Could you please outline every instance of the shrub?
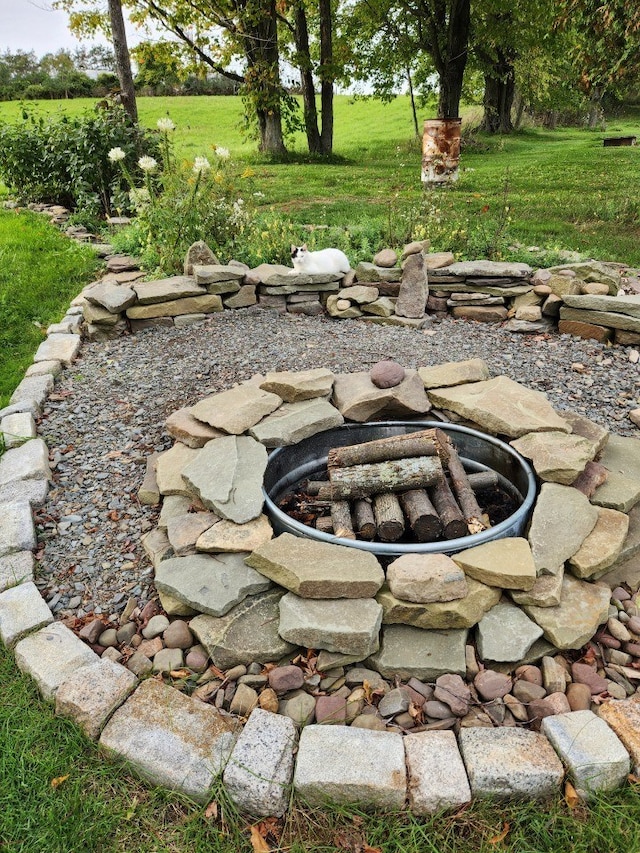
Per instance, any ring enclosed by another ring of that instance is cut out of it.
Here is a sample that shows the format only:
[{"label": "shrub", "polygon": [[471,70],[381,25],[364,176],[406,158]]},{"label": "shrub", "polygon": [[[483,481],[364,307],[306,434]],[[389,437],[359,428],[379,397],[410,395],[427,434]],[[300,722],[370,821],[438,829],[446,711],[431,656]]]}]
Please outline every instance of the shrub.
[{"label": "shrub", "polygon": [[24,108],[21,121],[14,124],[0,124],[0,177],[14,194],[24,201],[59,203],[94,216],[98,214],[108,215],[116,208],[122,208],[127,199],[127,186],[121,171],[108,157],[108,152],[116,146],[123,150],[132,170],[138,171],[135,165],[143,148],[151,153],[157,152],[157,136],[132,124],[121,107],[109,105],[75,117],[64,115],[58,118],[46,117]]}]

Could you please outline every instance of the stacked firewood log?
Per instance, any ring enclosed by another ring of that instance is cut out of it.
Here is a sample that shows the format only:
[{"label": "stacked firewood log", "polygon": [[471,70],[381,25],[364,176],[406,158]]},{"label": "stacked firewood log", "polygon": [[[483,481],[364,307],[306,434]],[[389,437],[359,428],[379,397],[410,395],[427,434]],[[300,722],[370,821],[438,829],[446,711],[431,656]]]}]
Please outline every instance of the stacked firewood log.
[{"label": "stacked firewood log", "polygon": [[429,429],[354,445],[332,448],[327,459],[328,480],[308,481],[304,490],[313,506],[327,512],[316,518],[316,528],[343,538],[396,542],[407,534],[417,542],[429,542],[441,539],[454,539],[480,532],[489,526],[489,520],[477,502],[475,491],[497,485],[497,475],[491,471],[467,474],[454,445],[441,429]]}]

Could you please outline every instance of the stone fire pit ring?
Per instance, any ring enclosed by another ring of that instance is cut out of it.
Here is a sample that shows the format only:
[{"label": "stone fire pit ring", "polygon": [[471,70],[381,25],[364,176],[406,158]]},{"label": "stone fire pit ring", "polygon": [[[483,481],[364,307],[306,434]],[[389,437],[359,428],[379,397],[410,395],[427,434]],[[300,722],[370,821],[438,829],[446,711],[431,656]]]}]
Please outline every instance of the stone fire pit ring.
[{"label": "stone fire pit ring", "polygon": [[[452,554],[499,538],[524,536],[527,522],[536,498],[537,488],[535,475],[526,460],[509,445],[497,438],[464,426],[426,420],[369,422],[361,424],[349,423],[314,435],[295,444],[278,448],[270,454],[264,477],[263,488],[266,510],[276,534],[286,533],[368,551],[381,556],[393,557],[409,553],[439,553]],[[436,427],[445,432],[455,445],[468,473],[491,470],[498,474],[500,485],[522,503],[515,512],[500,523],[479,533],[461,538],[424,543],[386,543],[347,539],[309,527],[296,520],[281,510],[277,504],[278,499],[304,478],[314,479],[326,465],[328,452],[331,447],[345,446]]]}]

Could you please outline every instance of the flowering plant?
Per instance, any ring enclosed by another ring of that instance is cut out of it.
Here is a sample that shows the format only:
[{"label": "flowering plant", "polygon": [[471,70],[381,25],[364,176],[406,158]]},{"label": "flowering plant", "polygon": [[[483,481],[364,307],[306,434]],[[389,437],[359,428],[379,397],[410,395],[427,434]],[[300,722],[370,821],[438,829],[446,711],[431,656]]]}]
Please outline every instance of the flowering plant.
[{"label": "flowering plant", "polygon": [[160,132],[159,160],[146,154],[138,158],[137,166],[142,172],[143,186],[136,186],[117,148],[108,153],[110,160],[119,165],[130,186],[128,201],[135,209],[136,219],[129,233],[128,250],[138,254],[146,268],[169,273],[180,270],[186,250],[196,240],[205,240],[216,254],[229,257],[241,243],[252,218],[251,203],[244,198],[251,198],[251,187],[241,194],[237,186],[238,179],[247,183],[250,176],[235,178],[229,150],[220,146],[212,146],[213,157],[198,156],[191,162],[179,162],[175,156],[171,136],[176,126],[167,116],[158,120],[157,127]]}]

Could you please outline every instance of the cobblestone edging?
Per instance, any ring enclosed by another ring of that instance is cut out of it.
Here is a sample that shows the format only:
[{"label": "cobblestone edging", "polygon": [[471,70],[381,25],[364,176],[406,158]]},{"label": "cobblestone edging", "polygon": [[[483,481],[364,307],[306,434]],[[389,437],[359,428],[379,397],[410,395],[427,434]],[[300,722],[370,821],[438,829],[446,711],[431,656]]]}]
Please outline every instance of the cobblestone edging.
[{"label": "cobblestone edging", "polygon": [[46,444],[35,433],[35,419],[54,384],[54,376],[72,361],[80,347],[78,310],[71,308],[64,320],[71,330],[60,333],[53,327],[1,417],[10,419],[16,433],[31,438],[6,452],[0,465],[0,640],[13,650],[18,667],[34,679],[43,698],[55,703],[56,712],[70,717],[108,753],[120,754],[147,781],[179,790],[198,801],[206,802],[212,782],[220,773],[232,799],[243,809],[257,816],[284,813],[291,787],[310,804],[330,800],[387,808],[409,808],[419,815],[459,805],[477,796],[540,798],[558,793],[566,771],[583,796],[623,785],[629,771],[640,771],[640,696],[606,703],[599,712],[577,711],[543,719],[540,733],[517,729],[466,729],[456,738],[452,732],[429,731],[406,735],[319,725],[306,726],[300,734],[290,719],[256,708],[242,730],[237,719],[153,679],[141,682],[123,666],[100,657],[52,615],[33,582],[35,531],[30,508],[45,501],[51,475]]}]

